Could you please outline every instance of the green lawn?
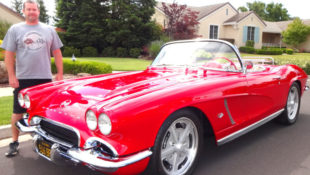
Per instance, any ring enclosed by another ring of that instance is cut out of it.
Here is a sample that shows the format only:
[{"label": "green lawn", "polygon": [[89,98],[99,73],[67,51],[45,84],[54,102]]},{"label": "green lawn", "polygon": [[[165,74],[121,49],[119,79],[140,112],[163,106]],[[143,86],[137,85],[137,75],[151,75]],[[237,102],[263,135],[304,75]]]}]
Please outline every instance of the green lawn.
[{"label": "green lawn", "polygon": [[[108,64],[112,66],[112,70],[115,71],[128,71],[139,70],[143,70],[147,68],[152,62],[152,60],[148,60],[133,58],[118,58],[100,57],[90,57],[86,58],[77,58],[77,60],[82,61],[94,61],[103,62]],[[63,59],[70,59],[72,58],[66,57]]]},{"label": "green lawn", "polygon": [[12,115],[13,105],[13,96],[9,96],[7,97],[0,97],[0,125],[5,125],[10,123],[11,115]]}]

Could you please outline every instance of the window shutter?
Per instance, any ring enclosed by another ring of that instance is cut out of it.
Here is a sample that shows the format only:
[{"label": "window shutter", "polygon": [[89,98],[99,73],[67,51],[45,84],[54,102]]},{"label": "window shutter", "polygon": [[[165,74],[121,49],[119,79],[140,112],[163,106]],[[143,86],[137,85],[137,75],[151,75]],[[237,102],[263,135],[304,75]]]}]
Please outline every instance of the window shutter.
[{"label": "window shutter", "polygon": [[247,34],[248,30],[247,32],[248,28],[247,26],[243,26],[243,43],[246,43],[247,39]]},{"label": "window shutter", "polygon": [[255,32],[254,39],[255,43],[258,43],[260,38],[259,33],[260,35],[259,28],[260,27],[255,27]]}]

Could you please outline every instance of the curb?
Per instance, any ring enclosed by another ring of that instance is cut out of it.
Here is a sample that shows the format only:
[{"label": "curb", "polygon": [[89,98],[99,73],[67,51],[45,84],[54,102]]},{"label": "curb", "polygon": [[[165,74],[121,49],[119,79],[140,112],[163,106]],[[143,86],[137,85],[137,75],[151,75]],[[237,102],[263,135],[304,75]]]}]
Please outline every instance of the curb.
[{"label": "curb", "polygon": [[[11,137],[12,136],[11,131],[11,125],[3,125],[5,126],[0,126],[0,140],[6,139]],[[24,133],[20,132],[20,136],[23,135],[27,134],[28,133]]]}]

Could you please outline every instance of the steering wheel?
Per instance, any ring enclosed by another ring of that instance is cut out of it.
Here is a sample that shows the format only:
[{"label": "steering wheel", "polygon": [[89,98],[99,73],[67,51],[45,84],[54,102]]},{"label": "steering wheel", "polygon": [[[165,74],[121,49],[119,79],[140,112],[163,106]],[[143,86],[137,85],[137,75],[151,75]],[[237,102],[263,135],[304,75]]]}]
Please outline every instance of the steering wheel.
[{"label": "steering wheel", "polygon": [[214,60],[223,59],[229,62],[231,67],[232,65],[235,69],[236,71],[237,69],[237,68],[233,61],[229,59],[226,57],[216,57],[211,60]]}]

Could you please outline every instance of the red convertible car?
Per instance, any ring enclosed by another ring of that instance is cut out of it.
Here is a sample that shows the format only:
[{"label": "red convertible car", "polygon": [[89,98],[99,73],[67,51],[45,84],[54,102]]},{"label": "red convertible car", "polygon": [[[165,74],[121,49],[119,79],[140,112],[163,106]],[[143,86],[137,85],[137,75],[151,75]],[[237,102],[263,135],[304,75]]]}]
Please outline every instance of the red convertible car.
[{"label": "red convertible car", "polygon": [[222,145],[276,118],[281,122],[288,125],[294,124],[298,117],[301,97],[308,86],[306,86],[307,76],[302,69],[294,65],[277,66],[270,64],[259,64],[252,60],[242,60],[239,52],[235,46],[227,42],[219,40],[191,40],[173,42],[165,44],[152,64],[145,71],[126,72],[102,75],[70,80],[58,81],[29,88],[22,90],[18,97],[20,104],[27,109],[27,114],[16,125],[21,131],[33,133],[33,145],[36,152],[48,160],[58,163],[64,163],[71,162],[84,165],[107,174],[137,174],[142,173],[160,175],[180,175],[193,173],[203,147],[203,140],[206,133],[212,133],[217,144]]}]

